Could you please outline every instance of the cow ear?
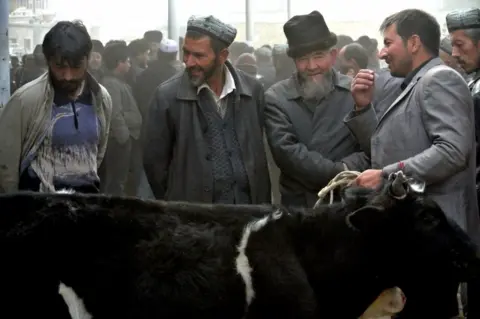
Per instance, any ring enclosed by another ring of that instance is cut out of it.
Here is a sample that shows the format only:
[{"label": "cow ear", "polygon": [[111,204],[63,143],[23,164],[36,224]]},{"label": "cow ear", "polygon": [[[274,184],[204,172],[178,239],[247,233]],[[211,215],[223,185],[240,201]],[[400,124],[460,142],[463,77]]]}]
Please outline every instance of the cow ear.
[{"label": "cow ear", "polygon": [[384,217],[384,211],[382,208],[374,206],[365,206],[351,213],[346,216],[346,223],[351,227],[359,231],[367,231],[373,228],[379,224]]}]

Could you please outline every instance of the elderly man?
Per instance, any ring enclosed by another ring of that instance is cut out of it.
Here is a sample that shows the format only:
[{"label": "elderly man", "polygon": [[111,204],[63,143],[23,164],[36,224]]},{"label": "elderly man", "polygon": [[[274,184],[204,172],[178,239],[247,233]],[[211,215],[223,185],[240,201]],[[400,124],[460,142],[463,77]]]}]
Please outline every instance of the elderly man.
[{"label": "elderly man", "polygon": [[263,139],[264,93],[262,85],[255,79],[235,69],[228,59],[228,48],[235,38],[237,32],[235,28],[224,23],[212,16],[189,19],[183,49],[183,60],[186,67],[185,71],[160,85],[153,95],[146,131],[144,158],[145,171],[155,197],[160,199],[215,203],[242,204],[270,203],[270,184]]},{"label": "elderly man", "polygon": [[[474,100],[475,110],[475,120],[477,147],[477,172],[480,165],[479,147],[480,135],[480,9],[470,9],[468,10],[459,10],[449,13],[446,18],[447,27],[450,34],[452,49],[452,56],[457,59],[459,64],[469,76],[468,85]],[[480,178],[477,176],[477,185],[480,181]]]},{"label": "elderly man", "polygon": [[[399,12],[386,18],[381,26],[384,36],[385,46],[379,54],[388,63],[391,75],[404,78],[401,86],[402,92],[378,120],[378,124],[371,138],[371,169],[364,172],[357,178],[357,184],[366,187],[379,187],[383,178],[401,169],[407,175],[425,183],[425,192],[442,208],[444,212],[470,234],[477,243],[479,238],[479,220],[475,188],[475,145],[473,116],[473,105],[466,82],[458,72],[444,65],[438,56],[440,43],[440,27],[434,17],[420,10],[413,9]],[[406,292],[409,301],[403,314],[406,317],[413,314],[416,318],[450,318],[457,315],[456,293],[458,284],[447,277],[437,282],[426,283],[425,290]],[[359,72],[353,82],[352,91],[357,108],[369,107],[374,91],[374,77],[372,71],[363,70]],[[345,119],[352,130],[361,129],[366,124],[354,115]],[[422,305],[422,294],[435,291],[438,303],[430,305]],[[420,309],[429,309],[425,314]]]},{"label": "elderly man", "polygon": [[[456,58],[459,64],[471,77],[468,81],[468,85],[474,101],[476,137],[477,144],[476,147],[476,163],[477,171],[476,175],[477,191],[477,202],[480,198],[480,135],[480,9],[476,8],[475,9],[459,10],[454,11],[448,14],[446,18],[447,27],[450,35],[452,47],[452,56]],[[477,302],[480,298],[480,283],[469,283],[468,288],[468,314],[469,318],[480,318],[480,304]]]},{"label": "elderly man", "polygon": [[[282,200],[283,204],[306,207],[315,205],[318,191],[347,166],[353,166],[356,160],[352,154],[360,150],[359,144],[342,120],[351,110],[353,102],[350,90],[351,78],[334,71],[333,66],[337,53],[335,46],[337,39],[335,34],[331,33],[322,15],[315,10],[309,14],[294,16],[283,27],[289,44],[288,55],[294,60],[297,72],[287,79],[273,85],[266,93],[267,106],[265,111],[267,136],[274,159],[281,172],[280,180]],[[374,113],[373,109],[369,108],[362,111],[361,117],[365,113]]]}]

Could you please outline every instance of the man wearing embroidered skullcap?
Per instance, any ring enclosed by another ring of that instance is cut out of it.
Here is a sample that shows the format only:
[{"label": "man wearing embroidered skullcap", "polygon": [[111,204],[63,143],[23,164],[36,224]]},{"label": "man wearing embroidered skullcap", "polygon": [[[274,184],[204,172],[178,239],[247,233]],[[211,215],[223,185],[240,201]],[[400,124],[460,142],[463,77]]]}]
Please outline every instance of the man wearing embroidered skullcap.
[{"label": "man wearing embroidered skullcap", "polygon": [[[447,28],[450,35],[452,47],[452,56],[456,58],[459,64],[468,75],[468,85],[474,101],[476,145],[476,164],[477,202],[480,198],[480,101],[480,8],[473,8],[471,9],[456,10],[447,14],[446,19]],[[468,283],[468,318],[480,318],[480,303],[477,301],[480,300],[480,283]]]},{"label": "man wearing embroidered skullcap", "polygon": [[256,204],[271,202],[270,184],[263,140],[263,130],[264,98],[263,87],[259,81],[234,68],[228,59],[229,47],[235,39],[237,31],[234,27],[223,22],[213,16],[206,17],[192,17],[188,20],[185,38],[183,45],[183,59],[185,70],[162,84],[155,91],[151,102],[146,131],[146,140],[144,154],[144,167],[153,192],[157,199],[211,203],[236,204]]}]

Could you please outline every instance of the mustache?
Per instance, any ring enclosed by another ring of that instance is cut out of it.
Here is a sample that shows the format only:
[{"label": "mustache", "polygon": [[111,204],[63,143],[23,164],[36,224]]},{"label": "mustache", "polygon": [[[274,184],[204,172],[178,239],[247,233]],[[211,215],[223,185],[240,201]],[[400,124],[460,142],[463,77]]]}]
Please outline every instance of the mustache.
[{"label": "mustache", "polygon": [[302,77],[309,77],[318,75],[323,74],[328,74],[328,71],[324,72],[322,70],[316,69],[314,70],[306,70],[302,72],[301,73]]},{"label": "mustache", "polygon": [[[319,99],[324,97],[331,90],[333,83],[333,75],[331,70],[321,73],[322,77],[318,79],[311,76],[307,76],[305,73],[301,76],[303,81],[300,81],[300,85],[302,92],[303,97],[309,99],[315,98]],[[318,73],[314,75],[318,75]]]},{"label": "mustache", "polygon": [[205,70],[203,68],[196,66],[192,67],[188,67],[186,70],[190,73],[195,72],[204,72]]}]

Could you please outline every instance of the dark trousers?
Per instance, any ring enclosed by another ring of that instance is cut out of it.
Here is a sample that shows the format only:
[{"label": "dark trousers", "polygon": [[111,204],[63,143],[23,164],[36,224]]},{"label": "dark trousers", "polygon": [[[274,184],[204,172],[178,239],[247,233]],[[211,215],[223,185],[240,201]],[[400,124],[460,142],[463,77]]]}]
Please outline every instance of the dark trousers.
[{"label": "dark trousers", "polygon": [[468,319],[480,319],[480,281],[474,281],[476,282],[471,282],[467,283],[467,303],[466,310],[468,314],[467,315]]},{"label": "dark trousers", "polygon": [[421,286],[417,286],[415,290],[409,291],[404,290],[407,300],[404,310],[395,318],[402,319],[448,319],[455,318],[458,314],[458,305],[457,301],[458,283],[440,280],[441,281],[433,281],[423,282]]},{"label": "dark trousers", "polygon": [[143,167],[142,160],[142,149],[140,141],[130,138],[127,142],[120,144],[113,138],[108,141],[107,150],[101,168],[101,192],[112,195],[123,196],[137,196],[138,189],[140,182]]}]

